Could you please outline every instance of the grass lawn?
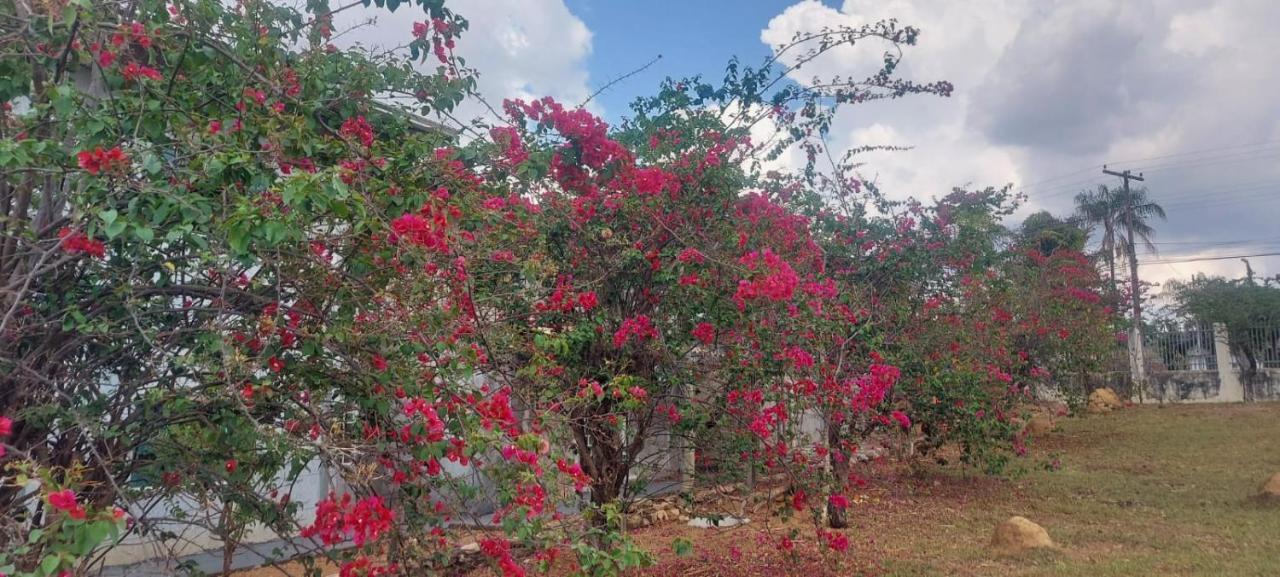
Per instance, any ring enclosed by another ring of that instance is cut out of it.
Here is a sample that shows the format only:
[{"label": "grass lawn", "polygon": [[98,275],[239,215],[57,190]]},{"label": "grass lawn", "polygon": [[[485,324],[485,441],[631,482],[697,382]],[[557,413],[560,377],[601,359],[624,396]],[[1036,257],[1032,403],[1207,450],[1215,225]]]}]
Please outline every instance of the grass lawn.
[{"label": "grass lawn", "polygon": [[[1063,466],[1057,472],[1035,469],[1013,478],[997,479],[951,467],[907,467],[897,463],[876,463],[872,484],[854,498],[849,552],[838,557],[818,555],[811,525],[798,520],[782,521],[758,509],[750,525],[729,529],[693,529],[677,522],[633,532],[636,541],[659,557],[657,565],[635,573],[646,576],[794,575],[967,576],[1252,576],[1280,576],[1280,505],[1263,506],[1251,499],[1265,479],[1280,469],[1280,403],[1223,406],[1193,405],[1132,407],[1112,414],[1059,420],[1059,428],[1033,443],[1027,466],[1057,457]],[[1025,516],[1046,528],[1059,548],[1015,557],[999,557],[986,548],[995,524],[1014,515]],[[793,528],[798,529],[794,556],[784,555],[765,535],[782,536]],[[670,544],[679,536],[693,541],[693,553],[676,557]]]},{"label": "grass lawn", "polygon": [[[1059,454],[1063,466],[1058,472],[1036,471],[1009,481],[985,481],[934,471],[940,484],[913,482],[887,490],[885,520],[896,521],[879,540],[886,575],[1157,576],[1280,576],[1280,507],[1263,507],[1249,499],[1267,477],[1280,470],[1280,403],[1254,405],[1137,407],[1109,415],[1060,420],[1060,427],[1036,445],[1037,455]],[[1061,551],[1012,559],[994,558],[984,547],[995,524],[1011,515],[1023,515],[1046,527]],[[905,505],[908,516],[897,510],[897,503]]]}]

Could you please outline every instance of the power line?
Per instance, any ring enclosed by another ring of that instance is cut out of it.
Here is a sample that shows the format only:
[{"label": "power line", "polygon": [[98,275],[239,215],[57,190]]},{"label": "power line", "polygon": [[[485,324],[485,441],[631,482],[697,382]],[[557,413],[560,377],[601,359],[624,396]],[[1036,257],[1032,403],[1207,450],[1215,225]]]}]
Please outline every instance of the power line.
[{"label": "power line", "polygon": [[1177,153],[1141,158],[1117,161],[1108,163],[1114,165],[1128,164],[1153,160],[1159,160],[1177,157],[1197,155],[1209,152],[1216,152],[1222,150],[1228,150],[1258,146],[1265,146],[1273,144],[1280,144],[1280,140],[1266,140],[1252,143],[1202,149]]},{"label": "power line", "polygon": [[1187,258],[1183,259],[1161,260],[1138,261],[1138,265],[1170,264],[1205,261],[1225,260],[1243,258],[1274,256],[1280,256],[1280,252],[1268,252],[1262,253],[1203,257]]},{"label": "power line", "polygon": [[1263,203],[1280,200],[1280,195],[1276,195],[1274,190],[1263,190],[1246,196],[1234,197],[1223,199],[1209,199],[1201,201],[1194,201],[1176,202],[1161,206],[1167,210],[1171,208],[1179,209],[1198,208],[1211,208],[1227,206],[1232,206],[1250,202]]},{"label": "power line", "polygon": [[[1269,159],[1275,157],[1280,158],[1280,140],[1270,140],[1252,143],[1210,148],[1192,151],[1132,159],[1116,162],[1110,164],[1130,164],[1155,160],[1180,159],[1173,162],[1158,163],[1144,166],[1130,167],[1134,171],[1140,170],[1145,172],[1195,168],[1213,165]],[[1030,196],[1045,198],[1078,192],[1080,188],[1103,182],[1104,177],[1094,177],[1062,183],[1057,181],[1097,169],[1095,165],[1023,185],[1018,187],[1019,191]]]},{"label": "power line", "polygon": [[1243,239],[1220,241],[1168,241],[1150,242],[1154,245],[1224,245],[1247,244],[1256,242],[1263,243],[1280,242],[1280,237],[1270,237],[1272,238]]},{"label": "power line", "polygon": [[1262,160],[1280,157],[1280,147],[1275,148],[1200,159],[1193,159],[1187,162],[1176,162],[1139,167],[1144,172],[1156,172],[1177,169],[1195,168],[1220,164],[1226,164],[1256,160]]}]

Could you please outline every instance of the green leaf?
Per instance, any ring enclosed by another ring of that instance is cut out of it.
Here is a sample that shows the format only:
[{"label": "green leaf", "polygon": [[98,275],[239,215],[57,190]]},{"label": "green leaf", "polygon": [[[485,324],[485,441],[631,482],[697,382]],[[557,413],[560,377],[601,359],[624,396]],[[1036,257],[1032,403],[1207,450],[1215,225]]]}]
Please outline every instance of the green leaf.
[{"label": "green leaf", "polygon": [[241,225],[230,228],[228,235],[228,241],[233,251],[237,253],[242,253],[247,252],[249,236],[247,228]]},{"label": "green leaf", "polygon": [[162,164],[159,158],[153,154],[148,154],[143,158],[142,167],[148,174],[154,175],[159,173],[162,168]]},{"label": "green leaf", "polygon": [[693,549],[693,544],[688,538],[677,538],[672,543],[674,552],[678,556],[683,557],[692,553]]},{"label": "green leaf", "polygon": [[109,223],[105,229],[105,233],[109,239],[113,239],[118,236],[126,230],[128,223],[122,220],[117,219]]},{"label": "green leaf", "polygon": [[139,240],[148,243],[154,240],[155,234],[153,229],[146,227],[135,226],[134,233]]},{"label": "green leaf", "polygon": [[40,568],[43,573],[47,575],[51,575],[58,568],[61,563],[61,558],[59,554],[46,557],[41,561]]}]

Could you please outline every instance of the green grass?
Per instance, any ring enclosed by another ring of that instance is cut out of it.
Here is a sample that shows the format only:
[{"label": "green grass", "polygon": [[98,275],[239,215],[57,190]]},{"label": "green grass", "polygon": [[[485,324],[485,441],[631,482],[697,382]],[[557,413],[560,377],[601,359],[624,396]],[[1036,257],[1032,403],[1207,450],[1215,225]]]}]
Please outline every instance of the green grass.
[{"label": "green grass", "polygon": [[[1280,469],[1280,403],[1250,405],[1139,407],[1108,415],[1061,420],[1059,429],[1037,443],[1037,458],[1059,455],[1063,466],[1058,472],[1038,471],[1004,481],[961,476],[953,471],[936,471],[887,498],[910,504],[906,515],[890,514],[916,520],[911,531],[896,527],[883,538],[885,573],[897,576],[952,575],[1081,576],[1280,576],[1280,506],[1265,506],[1251,499],[1263,481]],[[1022,515],[1044,526],[1060,549],[1012,558],[998,558],[986,550],[986,542],[995,524],[1011,515]]]}]

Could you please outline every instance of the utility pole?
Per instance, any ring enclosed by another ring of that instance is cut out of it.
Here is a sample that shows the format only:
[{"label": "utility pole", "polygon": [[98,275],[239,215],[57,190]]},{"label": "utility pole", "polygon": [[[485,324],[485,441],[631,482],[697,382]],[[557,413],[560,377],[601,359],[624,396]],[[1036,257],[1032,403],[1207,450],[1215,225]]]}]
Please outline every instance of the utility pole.
[{"label": "utility pole", "polygon": [[1109,170],[1104,164],[1103,169],[1104,174],[1122,178],[1126,204],[1122,218],[1127,230],[1127,246],[1131,285],[1132,324],[1128,341],[1131,367],[1131,375],[1141,403],[1146,386],[1145,354],[1141,327],[1142,323],[1141,296],[1135,245],[1133,219],[1133,203],[1130,191],[1130,181],[1135,180],[1140,182],[1145,181],[1141,173],[1134,175],[1129,169],[1121,172]]}]

